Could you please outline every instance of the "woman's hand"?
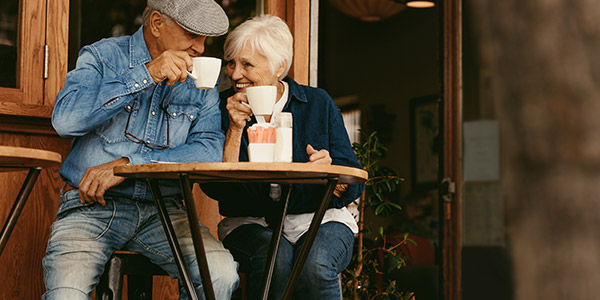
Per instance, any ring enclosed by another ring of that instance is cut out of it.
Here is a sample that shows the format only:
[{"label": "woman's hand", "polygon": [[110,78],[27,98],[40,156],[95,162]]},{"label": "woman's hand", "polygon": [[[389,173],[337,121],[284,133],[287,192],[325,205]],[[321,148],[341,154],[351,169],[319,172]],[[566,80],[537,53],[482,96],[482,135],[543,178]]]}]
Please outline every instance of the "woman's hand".
[{"label": "woman's hand", "polygon": [[230,128],[234,127],[239,130],[243,129],[246,125],[246,121],[250,121],[250,116],[252,115],[252,111],[248,105],[244,105],[248,103],[247,96],[243,93],[237,93],[227,99],[227,103],[226,107],[228,111],[230,122]]},{"label": "woman's hand", "polygon": [[[306,149],[307,153],[309,156],[309,161],[308,163],[331,164],[332,160],[330,156],[328,151],[324,149],[317,151],[309,144]],[[337,184],[334,191],[334,195],[339,198],[343,195],[347,188],[347,184]]]},{"label": "woman's hand", "polygon": [[313,148],[309,143],[306,148],[307,153],[309,157],[309,163],[327,164],[331,164],[332,160],[330,156],[328,151],[324,149],[322,149],[318,151]]}]

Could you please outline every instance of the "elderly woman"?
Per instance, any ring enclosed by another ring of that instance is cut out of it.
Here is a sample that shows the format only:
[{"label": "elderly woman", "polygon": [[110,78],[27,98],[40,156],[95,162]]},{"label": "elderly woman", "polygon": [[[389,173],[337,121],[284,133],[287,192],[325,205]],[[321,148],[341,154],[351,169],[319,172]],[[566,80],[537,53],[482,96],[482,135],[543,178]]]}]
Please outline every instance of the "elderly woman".
[{"label": "elderly woman", "polygon": [[[340,112],[328,94],[323,90],[301,85],[286,76],[292,62],[293,48],[293,38],[286,24],[275,16],[265,15],[247,20],[229,34],[225,43],[225,59],[227,63],[227,74],[232,83],[232,88],[221,93],[222,125],[226,134],[224,161],[248,161],[248,143],[247,128],[257,122],[251,110],[241,102],[247,102],[245,88],[252,86],[271,85],[277,87],[277,100],[273,112],[291,112],[293,116],[293,162],[332,164],[361,168],[351,147]],[[220,213],[227,217],[219,223],[219,237],[241,265],[242,270],[247,269],[250,299],[258,299],[272,230],[269,226],[271,217],[276,209],[270,194],[279,187],[266,184],[251,183],[247,184],[212,184],[203,186],[204,191],[219,202]],[[340,299],[341,294],[338,276],[351,261],[354,237],[358,229],[355,220],[345,207],[360,195],[364,185],[337,185],[330,207],[326,213],[300,277],[294,295],[294,299]],[[269,299],[280,299],[297,253],[302,245],[313,215],[324,192],[323,185],[293,185],[282,239],[279,248]],[[266,116],[266,122],[271,121],[271,116]],[[287,192],[283,186],[283,196]]]}]

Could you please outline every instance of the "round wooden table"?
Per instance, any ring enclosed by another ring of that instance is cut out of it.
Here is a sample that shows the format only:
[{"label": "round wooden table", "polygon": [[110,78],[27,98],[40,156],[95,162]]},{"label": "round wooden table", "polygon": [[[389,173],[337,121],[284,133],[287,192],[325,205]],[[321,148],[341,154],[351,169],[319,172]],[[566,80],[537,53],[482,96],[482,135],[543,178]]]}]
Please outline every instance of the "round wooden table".
[{"label": "round wooden table", "polygon": [[[236,163],[161,163],[137,165],[119,166],[114,168],[115,175],[133,178],[142,178],[148,181],[160,215],[165,231],[187,291],[191,299],[198,299],[182,256],[178,241],[167,213],[156,180],[161,179],[176,179],[180,181],[197,258],[205,294],[207,299],[214,299],[214,294],[201,237],[193,199],[191,181],[212,182],[254,182],[288,184],[326,184],[325,192],[307,233],[305,241],[294,265],[281,299],[291,299],[298,279],[326,210],[329,205],[336,184],[356,184],[364,182],[369,178],[365,170],[350,167],[331,165],[300,163],[261,163],[239,162]],[[275,225],[267,260],[267,271],[264,275],[261,291],[262,299],[267,299],[277,251],[283,228],[283,221],[286,215],[290,189],[288,193],[280,203],[280,218]]]},{"label": "round wooden table", "polygon": [[0,172],[9,172],[25,170],[29,170],[28,174],[14,203],[0,234],[0,256],[4,248],[32,189],[42,168],[59,166],[62,160],[61,155],[55,152],[45,150],[19,147],[5,146],[0,146]]}]

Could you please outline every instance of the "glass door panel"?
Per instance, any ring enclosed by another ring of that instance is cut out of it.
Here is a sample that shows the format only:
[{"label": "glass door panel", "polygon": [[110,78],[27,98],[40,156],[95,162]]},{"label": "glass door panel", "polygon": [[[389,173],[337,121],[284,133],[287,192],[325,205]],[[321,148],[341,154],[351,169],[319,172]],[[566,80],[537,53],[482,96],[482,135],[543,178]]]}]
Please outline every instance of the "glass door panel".
[{"label": "glass door panel", "polygon": [[0,69],[0,87],[17,88],[17,81],[16,77],[18,52],[18,34],[19,24],[18,20],[19,6],[19,0],[5,0],[0,5],[0,65],[2,66]]}]

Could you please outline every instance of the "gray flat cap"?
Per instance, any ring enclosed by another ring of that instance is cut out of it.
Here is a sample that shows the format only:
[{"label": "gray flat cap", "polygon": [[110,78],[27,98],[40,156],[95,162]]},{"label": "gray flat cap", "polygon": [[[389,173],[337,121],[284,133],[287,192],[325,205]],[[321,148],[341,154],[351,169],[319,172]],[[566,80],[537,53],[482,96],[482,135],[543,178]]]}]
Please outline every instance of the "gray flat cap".
[{"label": "gray flat cap", "polygon": [[159,11],[171,17],[175,22],[188,31],[199,35],[208,36],[220,36],[227,33],[229,22],[228,18],[221,6],[213,0],[147,0],[147,5],[151,8]]}]

